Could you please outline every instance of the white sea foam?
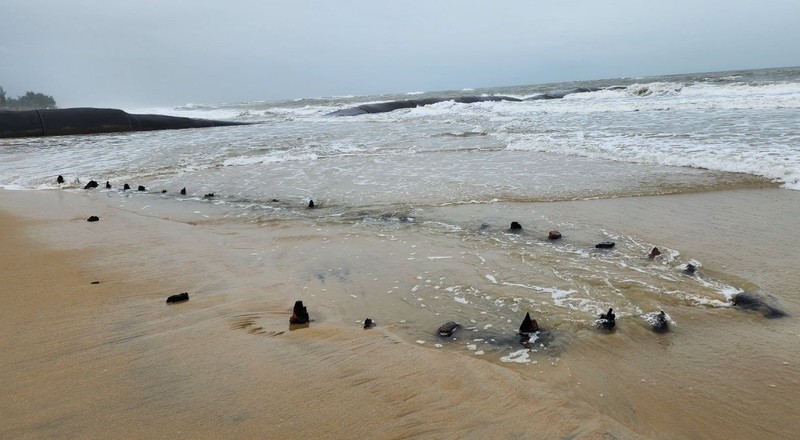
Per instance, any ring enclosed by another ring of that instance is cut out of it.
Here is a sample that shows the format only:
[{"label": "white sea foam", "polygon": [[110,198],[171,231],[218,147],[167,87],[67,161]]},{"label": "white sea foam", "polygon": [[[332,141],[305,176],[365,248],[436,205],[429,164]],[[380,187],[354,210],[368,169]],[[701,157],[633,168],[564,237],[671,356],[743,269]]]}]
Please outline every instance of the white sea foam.
[{"label": "white sea foam", "polygon": [[[510,151],[535,151],[646,164],[707,169],[762,176],[783,183],[787,189],[800,189],[800,144],[794,143],[800,140],[800,134],[795,133],[788,141],[775,141],[779,138],[749,140],[744,137],[727,139],[693,140],[684,136],[654,136],[650,138],[634,134],[608,135],[597,136],[576,130],[572,135],[557,138],[544,134],[513,135],[508,137]],[[720,132],[719,136],[731,137]]]},{"label": "white sea foam", "polygon": [[530,358],[530,349],[522,349],[517,351],[516,351],[509,354],[500,358],[500,361],[504,363],[519,363],[523,364],[533,362]]},{"label": "white sea foam", "polygon": [[[658,311],[655,311],[642,315],[642,317],[649,325],[653,326],[658,324],[658,315],[662,312]],[[673,319],[670,315],[665,312],[666,321],[670,324],[668,325],[677,326],[676,322]]]},{"label": "white sea foam", "polygon": [[277,163],[291,161],[312,161],[318,159],[318,155],[313,153],[293,154],[285,152],[275,152],[277,153],[259,156],[238,157],[227,159],[223,162],[223,166],[243,166],[256,164],[273,163]]},{"label": "white sea foam", "polygon": [[677,83],[654,82],[654,83],[641,84],[637,83],[626,87],[625,91],[628,95],[637,96],[646,96],[657,95],[655,96],[674,95],[680,93],[684,88],[683,84]]},{"label": "white sea foam", "polygon": [[720,291],[720,292],[728,301],[732,300],[735,295],[743,292],[743,290],[730,286],[724,286]]},{"label": "white sea foam", "polygon": [[0,185],[0,188],[2,188],[6,190],[21,190],[28,189],[24,187],[24,186],[16,184],[2,184],[4,185]]},{"label": "white sea foam", "polygon": [[[510,151],[536,151],[647,164],[699,168],[756,175],[782,182],[787,189],[800,189],[800,130],[796,126],[793,110],[800,109],[800,82],[784,82],[763,84],[731,83],[720,84],[716,83],[641,82],[622,89],[572,94],[563,99],[521,102],[487,102],[464,104],[448,101],[408,110],[404,113],[375,116],[386,120],[425,119],[483,120],[496,127],[490,130],[483,122],[480,130],[504,140]],[[751,123],[742,118],[742,110],[754,115]],[[608,125],[621,128],[606,129]]]}]

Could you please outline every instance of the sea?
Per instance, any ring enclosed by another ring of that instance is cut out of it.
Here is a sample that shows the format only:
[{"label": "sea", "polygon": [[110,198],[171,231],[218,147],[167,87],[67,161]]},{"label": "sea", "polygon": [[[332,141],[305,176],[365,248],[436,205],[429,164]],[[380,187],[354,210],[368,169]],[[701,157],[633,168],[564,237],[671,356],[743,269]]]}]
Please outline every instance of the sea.
[{"label": "sea", "polygon": [[[601,391],[607,384],[591,370],[592,357],[604,355],[608,339],[597,329],[599,315],[613,307],[617,321],[615,348],[651,346],[655,337],[649,330],[660,312],[685,343],[659,335],[660,361],[633,349],[630,359],[635,376],[671,363],[684,373],[659,372],[662,381],[680,387],[708,373],[706,404],[687,407],[726,413],[724,399],[715,396],[726,388],[733,359],[753,353],[746,339],[762,349],[770,345],[771,330],[749,336],[743,329],[734,350],[718,345],[732,324],[743,317],[760,326],[771,320],[732,309],[735,296],[754,293],[789,315],[797,295],[761,288],[773,270],[782,288],[791,282],[792,246],[777,247],[761,255],[751,251],[753,277],[737,273],[737,237],[746,235],[754,246],[760,242],[751,231],[738,230],[740,222],[757,225],[773,216],[779,226],[791,223],[795,207],[765,197],[763,214],[750,198],[741,204],[736,191],[766,189],[770,195],[800,192],[800,67],[793,67],[439,91],[416,91],[370,96],[311,97],[280,101],[188,104],[173,107],[123,108],[130,113],[149,113],[251,123],[247,125],[180,130],[0,140],[0,189],[20,191],[62,191],[84,195],[130,214],[205,228],[222,238],[232,231],[248,238],[235,246],[220,245],[200,254],[215,277],[200,290],[223,303],[231,299],[217,291],[250,288],[261,280],[283,278],[317,320],[359,328],[366,317],[412,345],[460,352],[511,368],[551,365],[556,369],[566,357],[569,371]],[[655,238],[621,225],[660,208],[665,230]],[[664,403],[647,418],[651,424],[667,408],[683,408],[689,388],[657,391]],[[541,345],[522,344],[516,331],[527,312],[547,331],[534,337]],[[432,102],[385,112],[338,116],[351,109],[410,100]],[[770,372],[787,368],[797,326],[781,330],[786,334]],[[775,417],[777,438],[795,428],[771,402],[753,417]],[[599,411],[619,415],[628,408],[627,397],[617,396],[612,410],[599,392],[587,398]],[[769,398],[773,389],[739,387],[734,400],[744,402]],[[763,372],[765,356],[742,364],[765,387],[777,384]],[[697,247],[669,243],[670,231],[682,238],[697,233]],[[762,235],[778,242],[797,233],[776,227]],[[436,329],[447,321],[457,321],[460,333],[442,337]],[[254,262],[272,258],[282,270],[263,274]],[[236,299],[241,314],[259,305],[260,298]],[[614,386],[628,385],[629,375],[611,373]],[[687,334],[703,322],[709,338]],[[618,222],[609,221],[608,209],[630,210],[619,214]],[[729,266],[712,260],[714,251],[726,255]],[[91,179],[101,183],[97,190],[82,189]],[[504,96],[515,100],[460,99]],[[130,265],[149,263],[128,255]],[[642,403],[649,391],[636,388]],[[647,258],[654,246],[661,251],[655,258]],[[717,200],[702,195],[733,194]],[[613,358],[600,362],[613,371]],[[559,231],[561,239],[549,239],[550,231]],[[185,268],[192,257],[181,256]]]},{"label": "sea", "polygon": [[[132,112],[247,122],[251,125],[201,129],[0,140],[0,187],[10,190],[64,190],[80,192],[87,181],[97,180],[109,200],[127,202],[131,211],[162,205],[163,215],[194,222],[198,206],[205,206],[202,221],[256,223],[304,220],[363,228],[390,235],[402,229],[436,237],[456,237],[451,252],[426,258],[452,258],[451,254],[476,253],[478,265],[483,264],[482,250],[505,253],[504,258],[525,265],[530,257],[515,255],[514,248],[562,228],[587,247],[571,244],[533,247],[543,275],[535,280],[501,280],[489,270],[484,281],[551,296],[552,307],[594,315],[604,310],[618,292],[613,281],[632,273],[645,292],[675,291],[675,295],[697,303],[722,304],[742,288],[714,280],[702,280],[687,293],[674,286],[681,276],[661,272],[687,264],[700,265],[678,257],[679,250],[664,251],[662,267],[632,267],[625,259],[648,253],[650,244],[611,231],[576,227],[577,219],[537,217],[518,207],[572,201],[678,194],[747,187],[778,186],[787,191],[800,191],[800,68],[778,68],[428,92],[412,92],[373,96],[344,96],[217,104],[190,104],[165,108],[127,108]],[[434,104],[354,116],[338,116],[334,113],[362,105],[433,98]],[[477,287],[450,287],[453,300],[465,304],[465,292],[480,298]],[[462,103],[450,98],[505,96],[519,100]],[[616,253],[596,253],[592,245],[597,241],[619,241]],[[645,315],[630,297],[623,313]],[[565,260],[573,266],[568,275],[554,268]],[[613,288],[606,290],[592,288],[598,278]],[[509,230],[512,220],[521,223],[523,234]],[[63,175],[67,183],[56,184],[57,175]],[[479,300],[491,308],[492,299]],[[126,182],[133,190],[121,191]]]},{"label": "sea", "polygon": [[[250,126],[202,130],[2,140],[0,186],[9,189],[39,189],[52,187],[54,172],[76,182],[97,179],[168,187],[185,186],[198,192],[211,191],[256,202],[279,198],[295,200],[316,198],[335,205],[482,203],[513,200],[530,201],[659,194],[735,184],[738,179],[759,178],[775,182],[787,189],[800,190],[800,128],[797,123],[800,104],[800,67],[637,78],[625,78],[496,88],[301,99],[275,102],[259,101],[223,104],[190,104],[166,108],[125,108],[130,112],[252,122]],[[579,90],[592,91],[568,94],[560,99],[463,103],[447,101],[419,107],[353,117],[330,117],[332,112],[364,104],[413,99],[471,96],[507,96],[524,99]],[[551,165],[567,164],[567,170],[554,176]],[[697,170],[719,172],[710,180]],[[531,156],[546,163],[530,164]],[[618,173],[610,161],[625,169]]]},{"label": "sea", "polygon": [[[510,222],[526,223],[503,214],[501,207],[583,200],[665,195],[757,186],[778,186],[789,191],[800,190],[800,68],[779,68],[429,92],[412,92],[374,96],[346,96],[218,104],[190,104],[166,108],[128,108],[130,113],[148,113],[253,123],[249,125],[201,129],[0,140],[0,187],[12,190],[45,190],[57,188],[79,192],[89,180],[96,180],[109,198],[129,202],[131,211],[161,204],[170,216],[196,212],[195,206],[214,207],[202,219],[232,222],[277,222],[301,219],[374,229],[379,235],[402,229],[481,242],[458,250],[509,248],[533,238],[509,232]],[[549,281],[509,282],[524,290],[551,295],[554,306],[593,313],[604,310],[609,298],[591,288],[591,279],[599,276],[607,282],[618,275],[600,276],[597,271],[628,269],[622,260],[569,245],[547,249],[553,262],[565,258],[586,272],[583,283],[545,266]],[[433,98],[434,104],[354,116],[338,116],[334,113],[362,105]],[[702,304],[723,301],[741,289],[724,283],[703,282],[697,293],[680,293]],[[546,237],[550,229],[567,229],[575,219],[540,219],[538,235]],[[650,291],[662,291],[664,274],[647,270],[640,282]],[[447,98],[504,96],[521,100],[462,103]],[[618,237],[617,232],[577,231],[573,225],[572,237],[597,235],[597,241]],[[647,245],[631,239],[622,244],[633,256],[648,252]],[[662,258],[681,265],[675,251]],[[503,283],[493,275],[485,274],[490,283]],[[67,183],[56,184],[57,175],[63,175]],[[596,254],[594,264],[582,264]],[[465,301],[454,291],[454,301]],[[634,307],[629,313],[647,313]],[[121,191],[126,182],[133,190]],[[107,180],[113,189],[102,188]]]}]

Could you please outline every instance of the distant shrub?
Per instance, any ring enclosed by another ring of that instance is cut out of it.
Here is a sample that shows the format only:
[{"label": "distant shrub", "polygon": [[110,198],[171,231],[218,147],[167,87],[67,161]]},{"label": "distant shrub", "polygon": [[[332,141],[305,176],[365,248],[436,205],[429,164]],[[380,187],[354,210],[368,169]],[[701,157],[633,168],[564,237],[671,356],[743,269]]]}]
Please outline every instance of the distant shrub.
[{"label": "distant shrub", "polygon": [[26,94],[17,98],[11,98],[7,97],[5,90],[0,86],[0,109],[9,110],[24,110],[41,109],[56,108],[56,102],[52,96],[30,91],[26,92]]}]

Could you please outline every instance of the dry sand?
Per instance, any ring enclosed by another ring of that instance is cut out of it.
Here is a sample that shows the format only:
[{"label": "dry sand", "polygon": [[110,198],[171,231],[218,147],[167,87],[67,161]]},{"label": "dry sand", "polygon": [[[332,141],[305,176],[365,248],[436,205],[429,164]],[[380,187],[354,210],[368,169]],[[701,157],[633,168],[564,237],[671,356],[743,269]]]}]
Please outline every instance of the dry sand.
[{"label": "dry sand", "polygon": [[[0,390],[0,438],[348,438],[365,436],[379,438],[793,438],[800,429],[800,363],[796,359],[800,342],[800,329],[794,317],[774,321],[732,310],[710,315],[699,309],[682,319],[680,330],[669,338],[642,345],[649,335],[619,332],[606,338],[579,337],[560,358],[544,358],[536,365],[507,365],[463,353],[416,344],[407,326],[393,320],[368,331],[360,329],[337,301],[309,303],[314,324],[305,329],[289,330],[288,319],[299,288],[310,281],[292,267],[311,240],[324,240],[325,231],[312,232],[300,226],[197,225],[132,214],[84,196],[56,191],[4,192],[0,192],[0,252],[3,270],[0,276]],[[733,273],[781,296],[787,310],[798,310],[796,251],[800,242],[795,225],[800,193],[775,188],[677,196],[551,204],[544,211],[572,212],[664,242],[710,261],[708,269]],[[167,295],[189,291],[190,302],[166,306]],[[100,223],[86,223],[88,215],[99,215]],[[376,245],[354,239],[350,246]]]}]

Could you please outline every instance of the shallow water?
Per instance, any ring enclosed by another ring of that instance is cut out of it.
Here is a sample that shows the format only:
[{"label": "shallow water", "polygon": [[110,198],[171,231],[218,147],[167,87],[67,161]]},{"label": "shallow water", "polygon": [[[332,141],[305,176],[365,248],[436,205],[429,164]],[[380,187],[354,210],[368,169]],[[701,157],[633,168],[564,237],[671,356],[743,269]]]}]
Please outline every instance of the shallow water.
[{"label": "shallow water", "polygon": [[[472,204],[421,209],[412,216],[362,217],[358,221],[327,217],[321,207],[308,218],[225,221],[226,206],[209,201],[163,202],[160,194],[70,193],[66,191],[4,194],[5,205],[46,220],[34,237],[73,253],[87,274],[97,274],[103,301],[92,309],[89,327],[79,315],[61,316],[44,329],[70,335],[36,366],[91,361],[124,378],[104,400],[108,412],[142,420],[155,410],[173,415],[185,434],[198,432],[188,426],[207,427],[208,432],[250,434],[261,432],[314,431],[323,426],[341,433],[360,423],[364,429],[381,420],[390,437],[529,433],[528,429],[511,421],[523,416],[548,424],[547,436],[580,438],[605,433],[620,438],[703,438],[720,435],[732,438],[789,438],[796,429],[797,364],[793,356],[800,344],[800,330],[794,317],[774,320],[732,308],[725,298],[732,288],[774,295],[779,304],[792,314],[800,302],[791,289],[799,281],[790,261],[778,258],[798,246],[790,232],[797,192],[771,188],[673,196],[545,203]],[[314,426],[303,426],[298,410],[268,405],[264,393],[284,400],[299,394],[327,402],[340,395],[339,411],[311,404],[320,417]],[[516,331],[526,311],[554,336],[550,346],[529,350],[519,344]],[[287,323],[293,301],[304,300],[314,321],[308,328],[292,330]],[[672,332],[658,335],[650,330],[642,315],[662,308],[671,316]],[[597,313],[613,305],[619,321],[613,333],[598,331],[592,322]],[[769,230],[744,236],[739,232],[761,224],[755,206],[774,213]],[[189,303],[164,308],[165,291],[190,291]],[[464,326],[452,339],[435,336],[437,326],[454,319]],[[83,433],[115,432],[111,425],[55,424]],[[682,273],[682,263],[694,260],[700,268],[693,277]],[[371,422],[360,418],[364,398],[373,405]],[[618,243],[613,250],[596,250],[593,243],[610,239]],[[654,262],[644,257],[654,243],[664,252]],[[141,286],[122,297],[114,292],[127,282]],[[564,233],[561,241],[547,241],[546,232],[555,227]],[[509,218],[522,223],[521,233],[508,232]],[[367,316],[378,323],[373,330],[360,330]],[[99,214],[100,223],[86,223],[84,212]],[[47,420],[67,403],[60,403],[41,415]],[[138,432],[169,432],[155,426]],[[740,252],[719,252],[737,245]]]}]

